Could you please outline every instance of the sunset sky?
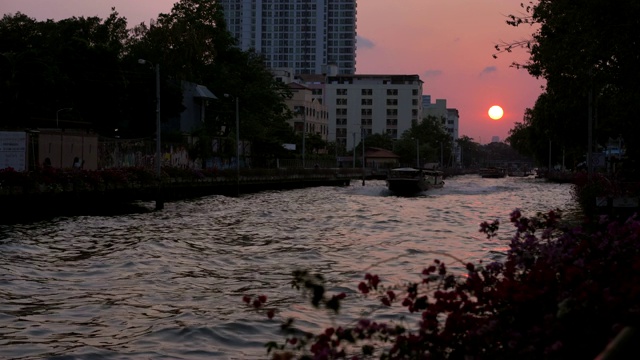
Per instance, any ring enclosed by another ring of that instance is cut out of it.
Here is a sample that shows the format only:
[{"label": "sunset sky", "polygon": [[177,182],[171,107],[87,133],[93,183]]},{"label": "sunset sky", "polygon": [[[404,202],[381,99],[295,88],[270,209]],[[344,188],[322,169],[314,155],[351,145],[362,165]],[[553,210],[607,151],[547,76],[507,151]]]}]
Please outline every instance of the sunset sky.
[{"label": "sunset sky", "polygon": [[[515,122],[522,120],[525,109],[534,105],[545,81],[533,78],[526,72],[509,66],[514,62],[524,62],[529,56],[524,50],[516,50],[512,53],[499,54],[498,59],[493,59],[494,44],[530,38],[535,29],[525,26],[517,29],[504,23],[508,14],[521,14],[520,2],[511,0],[358,0],[357,19],[358,44],[356,69],[358,74],[417,74],[424,82],[423,93],[435,99],[446,99],[448,108],[457,108],[460,115],[460,135],[466,135],[481,143],[488,143],[494,135],[504,140]],[[129,27],[157,18],[158,13],[169,13],[175,0],[3,0],[0,9],[4,15],[20,12],[38,20],[54,19],[58,20],[75,16],[92,16],[107,17],[113,7],[128,20]],[[499,120],[490,120],[487,111],[494,104],[504,108],[504,117]]]}]

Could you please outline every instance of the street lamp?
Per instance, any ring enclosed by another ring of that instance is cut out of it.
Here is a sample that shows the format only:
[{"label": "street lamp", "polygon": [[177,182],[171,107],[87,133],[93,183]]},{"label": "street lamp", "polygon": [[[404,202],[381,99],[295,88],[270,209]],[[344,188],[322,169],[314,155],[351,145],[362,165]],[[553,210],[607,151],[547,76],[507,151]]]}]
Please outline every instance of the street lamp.
[{"label": "street lamp", "polygon": [[161,99],[160,94],[160,64],[154,64],[150,61],[143,59],[138,59],[138,64],[145,64],[149,63],[155,68],[156,82],[156,172],[158,183],[158,198],[156,201],[156,210],[162,209],[164,205],[160,197],[160,189],[161,167],[161,136],[160,113],[160,103]]},{"label": "street lamp", "polygon": [[306,108],[304,105],[302,109],[303,120],[302,141],[302,162],[303,170],[305,167],[305,163],[306,149],[305,145],[306,137]]},{"label": "street lamp", "polygon": [[[240,165],[239,146],[240,148],[239,133],[239,97],[235,97],[235,110],[236,132],[236,158],[237,192],[238,197],[239,195],[239,181]],[[228,94],[224,94],[225,97],[230,97],[230,95]]]},{"label": "street lamp", "polygon": [[63,108],[56,111],[56,128],[59,128],[59,113],[62,111],[68,110],[70,111],[74,109],[72,108]]},{"label": "street lamp", "polygon": [[363,126],[362,129],[361,140],[362,144],[362,186],[365,186],[365,166],[366,162],[365,153],[365,131],[366,131]]},{"label": "street lamp", "polygon": [[355,170],[356,164],[356,132],[353,132],[353,167]]},{"label": "street lamp", "polygon": [[420,167],[419,150],[419,139],[416,138],[416,165],[419,170]]}]

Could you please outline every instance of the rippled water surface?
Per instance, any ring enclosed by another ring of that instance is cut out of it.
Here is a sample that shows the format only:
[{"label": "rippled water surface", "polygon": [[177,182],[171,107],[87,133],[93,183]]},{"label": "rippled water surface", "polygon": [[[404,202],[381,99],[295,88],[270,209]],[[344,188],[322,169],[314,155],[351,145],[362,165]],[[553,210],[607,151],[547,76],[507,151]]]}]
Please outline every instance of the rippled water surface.
[{"label": "rippled water surface", "polygon": [[[166,204],[164,211],[111,217],[73,217],[22,225],[0,226],[0,358],[31,359],[139,359],[266,359],[265,342],[282,340],[278,323],[244,306],[241,299],[243,294],[267,294],[270,306],[278,308],[280,317],[296,317],[301,327],[314,331],[330,323],[325,313],[312,310],[300,294],[291,288],[291,271],[302,268],[322,273],[333,290],[353,294],[365,271],[373,271],[392,284],[411,279],[441,251],[468,261],[500,257],[512,232],[507,220],[512,209],[521,208],[526,216],[558,207],[575,216],[577,207],[571,197],[571,185],[547,183],[533,178],[482,179],[475,174],[448,179],[444,188],[433,190],[414,197],[396,197],[387,192],[383,181],[355,182],[349,187],[324,187],[252,194],[234,198],[214,196]],[[497,239],[488,240],[477,231],[479,222],[500,218],[502,225]],[[340,320],[347,321],[358,315],[355,305],[348,305]]]}]

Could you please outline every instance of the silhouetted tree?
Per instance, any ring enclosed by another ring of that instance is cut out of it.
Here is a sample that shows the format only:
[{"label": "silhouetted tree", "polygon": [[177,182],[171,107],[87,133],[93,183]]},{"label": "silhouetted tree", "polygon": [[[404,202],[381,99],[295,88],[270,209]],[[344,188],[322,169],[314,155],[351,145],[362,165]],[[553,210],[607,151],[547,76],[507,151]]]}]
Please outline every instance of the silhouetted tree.
[{"label": "silhouetted tree", "polygon": [[[517,47],[525,47],[531,56],[526,63],[513,65],[526,69],[532,76],[544,78],[547,82],[544,93],[521,125],[532,128],[529,147],[539,156],[550,140],[572,154],[587,153],[587,126],[590,106],[593,114],[594,143],[604,144],[609,138],[616,138],[621,135],[626,139],[627,150],[633,161],[640,158],[640,143],[627,141],[640,131],[640,123],[636,121],[635,110],[640,99],[640,71],[637,65],[640,58],[640,32],[636,31],[640,20],[640,3],[633,0],[619,0],[613,6],[605,0],[588,0],[578,3],[567,0],[540,0],[521,5],[526,12],[522,15],[511,15],[506,23],[513,26],[536,25],[538,29],[529,40],[500,44],[496,48],[499,52],[512,50]],[[538,140],[534,142],[533,136],[538,136]]]}]

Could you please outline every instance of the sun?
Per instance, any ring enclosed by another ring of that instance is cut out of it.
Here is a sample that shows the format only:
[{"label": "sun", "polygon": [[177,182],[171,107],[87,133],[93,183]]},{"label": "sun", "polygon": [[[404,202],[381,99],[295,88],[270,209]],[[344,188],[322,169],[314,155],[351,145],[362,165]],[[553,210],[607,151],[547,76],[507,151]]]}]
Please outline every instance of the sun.
[{"label": "sun", "polygon": [[494,105],[488,110],[488,114],[490,118],[494,120],[498,120],[501,119],[504,113],[502,108],[500,106],[496,105]]}]

